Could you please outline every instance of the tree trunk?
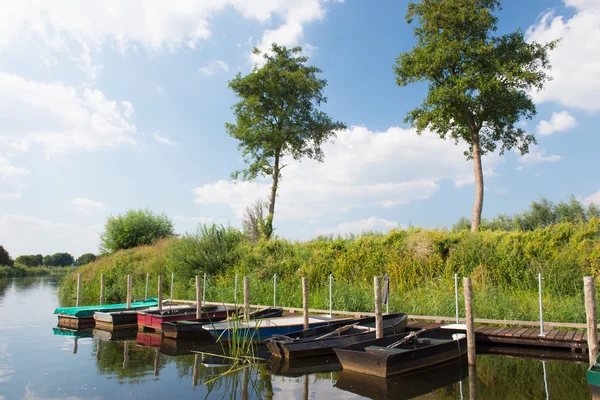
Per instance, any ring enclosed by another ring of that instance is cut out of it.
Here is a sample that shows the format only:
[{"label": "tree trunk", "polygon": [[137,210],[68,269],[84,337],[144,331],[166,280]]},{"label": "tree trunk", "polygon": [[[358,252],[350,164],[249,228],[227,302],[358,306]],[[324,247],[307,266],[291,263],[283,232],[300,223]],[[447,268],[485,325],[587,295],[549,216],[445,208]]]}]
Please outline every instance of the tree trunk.
[{"label": "tree trunk", "polygon": [[269,213],[266,220],[264,232],[264,236],[267,240],[271,238],[273,230],[273,222],[278,184],[280,170],[279,163],[279,152],[276,153],[274,163],[272,184],[269,202],[269,207],[268,211]]},{"label": "tree trunk", "polygon": [[478,132],[472,135],[473,141],[473,150],[474,172],[476,189],[474,206],[472,212],[472,222],[471,231],[477,231],[480,224],[483,205],[484,191],[484,186],[481,156],[479,138]]}]

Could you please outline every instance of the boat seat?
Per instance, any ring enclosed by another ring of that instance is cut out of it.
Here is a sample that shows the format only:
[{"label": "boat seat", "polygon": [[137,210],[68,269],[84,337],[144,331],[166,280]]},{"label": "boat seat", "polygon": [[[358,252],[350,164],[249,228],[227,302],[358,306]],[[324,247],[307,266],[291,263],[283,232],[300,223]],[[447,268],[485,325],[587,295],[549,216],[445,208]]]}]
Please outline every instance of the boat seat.
[{"label": "boat seat", "polygon": [[371,354],[384,353],[392,353],[396,354],[401,353],[412,351],[412,349],[398,348],[389,348],[382,346],[368,346],[364,348],[366,352]]}]

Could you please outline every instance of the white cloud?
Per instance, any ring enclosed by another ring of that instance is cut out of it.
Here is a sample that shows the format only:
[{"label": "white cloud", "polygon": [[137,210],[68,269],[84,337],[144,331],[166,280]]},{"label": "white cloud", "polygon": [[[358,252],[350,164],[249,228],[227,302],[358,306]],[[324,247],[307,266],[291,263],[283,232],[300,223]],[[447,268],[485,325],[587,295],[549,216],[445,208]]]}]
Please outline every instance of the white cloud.
[{"label": "white cloud", "polygon": [[393,229],[402,227],[396,222],[390,221],[382,218],[370,217],[370,218],[357,221],[341,223],[335,226],[317,229],[317,234],[328,235],[326,234],[342,235],[351,233],[355,234],[359,234],[370,231],[377,231],[385,233]]},{"label": "white cloud", "polygon": [[551,135],[552,133],[565,131],[577,125],[574,117],[570,115],[566,110],[561,112],[555,113],[552,114],[550,121],[543,120],[539,122],[537,128],[538,132],[542,135]]},{"label": "white cloud", "polygon": [[156,90],[159,95],[163,95],[164,93],[164,87],[163,89],[160,85],[156,85]]},{"label": "white cloud", "polygon": [[215,220],[215,219],[211,217],[200,216],[200,217],[177,216],[175,216],[174,220],[183,222],[187,222],[199,224],[210,224],[216,221]]},{"label": "white cloud", "polygon": [[22,193],[21,191],[25,186],[26,185],[19,184],[11,191],[4,191],[0,192],[0,200],[4,199],[5,200],[9,199],[10,200],[20,199],[22,197]]},{"label": "white cloud", "polygon": [[24,254],[51,254],[64,251],[68,252],[76,256],[88,252],[94,253],[98,250],[99,234],[103,228],[102,224],[86,226],[79,226],[63,223],[56,223],[26,215],[1,215],[0,220],[0,235],[3,245],[13,257]]},{"label": "white cloud", "polygon": [[24,167],[17,167],[13,165],[7,158],[0,155],[0,178],[4,179],[10,177],[19,177],[24,176],[29,174],[29,170]]},{"label": "white cloud", "polygon": [[[457,146],[451,141],[444,141],[429,132],[419,136],[412,130],[393,127],[384,132],[371,132],[366,127],[356,126],[339,133],[335,142],[324,144],[325,162],[321,163],[311,160],[304,160],[300,163],[289,160],[282,161],[290,164],[284,169],[276,206],[276,220],[319,219],[326,215],[364,207],[390,207],[428,198],[438,191],[440,180],[451,180],[458,186],[473,182],[472,162],[466,160],[463,154],[466,145]],[[196,203],[202,205],[223,204],[229,206],[236,216],[241,219],[245,208],[254,199],[267,197],[271,181],[237,182],[221,180],[194,189]],[[483,161],[486,177],[494,174],[494,166],[501,162],[498,155],[485,156]]]},{"label": "white cloud", "polygon": [[72,201],[72,205],[77,209],[77,211],[83,214],[88,214],[91,212],[98,211],[104,209],[104,204],[100,202],[85,198],[76,198]]},{"label": "white cloud", "polygon": [[160,132],[156,132],[153,136],[156,142],[163,144],[171,145],[175,145],[176,143],[168,138],[160,135]]},{"label": "white cloud", "polygon": [[[106,99],[102,92],[86,88],[82,91],[58,81],[42,83],[27,80],[21,77],[0,72],[0,107],[3,111],[3,123],[0,129],[0,142],[12,141],[14,149],[26,150],[33,144],[40,146],[47,158],[61,153],[87,151],[117,147],[122,143],[135,143],[133,136],[137,129],[130,121],[133,111],[133,105],[128,101],[117,102]],[[0,160],[0,173],[6,173],[6,161]],[[23,169],[17,170],[7,169],[14,174],[25,173]]]},{"label": "white cloud", "polygon": [[600,191],[597,192],[592,194],[588,196],[584,197],[582,202],[587,205],[593,203],[600,206]]},{"label": "white cloud", "polygon": [[198,69],[200,73],[205,76],[210,76],[215,74],[221,71],[228,72],[229,68],[225,62],[221,60],[210,60],[203,66]]},{"label": "white cloud", "polygon": [[566,106],[575,107],[591,110],[600,110],[600,54],[600,10],[600,0],[564,0],[565,6],[575,8],[575,14],[570,18],[560,15],[555,15],[555,10],[550,10],[543,15],[537,24],[530,27],[527,32],[527,40],[543,43],[562,38],[562,42],[550,55],[549,59],[552,67],[550,74],[554,79],[548,83],[543,91],[534,94],[534,101],[541,103],[548,101],[556,101]]},{"label": "white cloud", "polygon": [[537,164],[547,162],[557,162],[561,160],[563,156],[557,155],[546,155],[546,150],[536,147],[531,147],[529,153],[519,156],[519,161],[523,164]]}]

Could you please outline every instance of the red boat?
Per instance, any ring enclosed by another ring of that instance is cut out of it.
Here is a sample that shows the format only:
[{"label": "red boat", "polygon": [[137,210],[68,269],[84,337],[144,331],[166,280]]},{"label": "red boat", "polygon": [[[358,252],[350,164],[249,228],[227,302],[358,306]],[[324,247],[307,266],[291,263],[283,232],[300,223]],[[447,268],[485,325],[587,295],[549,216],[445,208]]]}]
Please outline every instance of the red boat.
[{"label": "red boat", "polygon": [[142,332],[138,331],[136,338],[136,343],[143,346],[148,347],[161,347],[162,335],[163,334],[154,332]]},{"label": "red boat", "polygon": [[[156,331],[161,331],[161,324],[165,322],[183,321],[196,319],[196,307],[191,305],[190,307],[145,311],[138,312],[138,328],[148,328],[153,329]],[[209,318],[216,321],[225,319],[231,314],[235,313],[236,309],[222,306],[203,306],[200,318]]]}]

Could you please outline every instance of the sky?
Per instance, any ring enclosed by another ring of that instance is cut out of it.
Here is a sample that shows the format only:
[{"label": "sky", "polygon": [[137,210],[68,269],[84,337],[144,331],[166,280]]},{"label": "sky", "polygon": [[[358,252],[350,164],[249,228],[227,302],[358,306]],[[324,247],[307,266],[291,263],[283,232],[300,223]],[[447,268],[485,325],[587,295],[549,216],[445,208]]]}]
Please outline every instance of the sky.
[{"label": "sky", "polygon": [[[324,145],[325,163],[310,161],[292,162],[283,172],[274,220],[277,235],[303,241],[321,234],[359,233],[368,230],[384,231],[406,226],[449,227],[462,216],[470,216],[474,198],[473,166],[464,156],[465,145],[442,140],[427,133],[419,136],[403,121],[407,112],[420,104],[427,91],[426,83],[397,88],[392,67],[397,56],[415,46],[413,27],[404,22],[408,1],[322,0],[218,0],[165,2],[161,1],[69,0],[58,2],[3,2],[0,6],[0,242],[12,255],[69,252],[76,257],[87,252],[98,253],[99,237],[107,217],[142,207],[170,216],[178,233],[194,232],[200,222],[239,225],[246,206],[258,199],[267,200],[269,179],[235,183],[229,175],[245,166],[235,140],[226,134],[225,123],[235,121],[230,107],[237,101],[227,84],[237,73],[248,74],[257,59],[252,53],[253,46],[265,51],[274,42],[287,46],[302,45],[310,63],[322,69],[328,101],[322,108],[334,119],[346,122],[348,129],[337,133],[336,141]],[[547,42],[561,37],[561,43],[550,55],[552,79],[543,91],[531,93],[539,112],[534,119],[519,122],[539,142],[525,157],[513,151],[502,156],[493,153],[483,158],[485,178],[484,216],[518,213],[543,196],[553,201],[567,200],[571,194],[586,203],[600,201],[600,177],[597,173],[600,115],[600,0],[504,0],[498,13],[498,35],[522,29],[528,41]]]}]

